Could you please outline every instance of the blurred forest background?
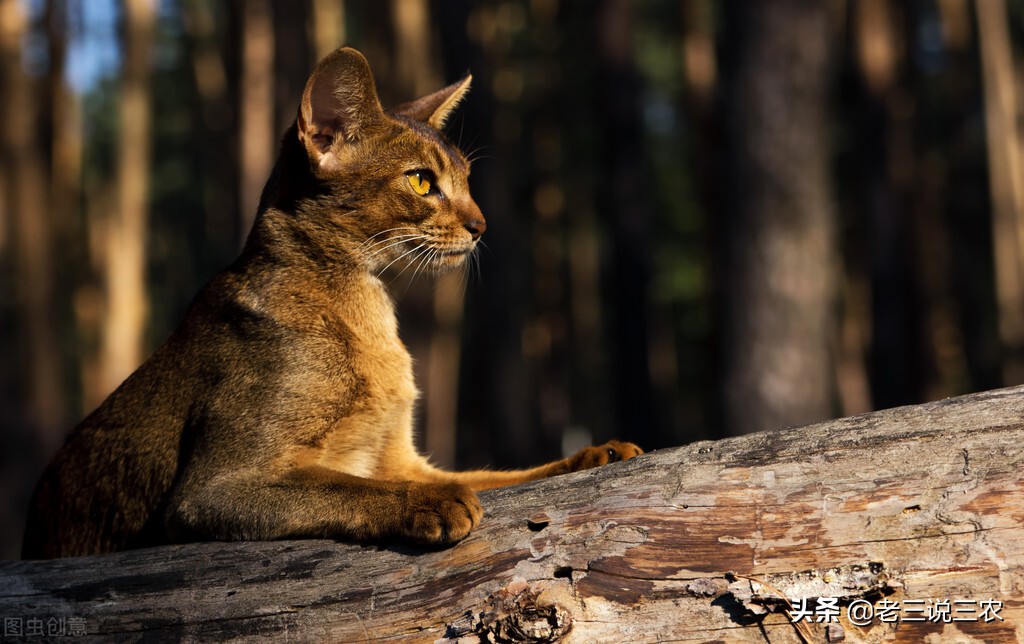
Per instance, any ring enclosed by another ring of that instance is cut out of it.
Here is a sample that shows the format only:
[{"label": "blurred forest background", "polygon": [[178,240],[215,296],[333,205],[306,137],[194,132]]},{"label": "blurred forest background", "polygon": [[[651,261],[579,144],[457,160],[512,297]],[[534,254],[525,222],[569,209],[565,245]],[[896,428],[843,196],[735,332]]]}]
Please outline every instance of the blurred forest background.
[{"label": "blurred forest background", "polygon": [[424,94],[473,71],[475,88],[447,129],[452,139],[477,156],[471,187],[489,223],[478,274],[462,289],[458,277],[394,282],[403,335],[417,360],[422,445],[442,465],[507,467],[541,462],[592,441],[624,437],[648,449],[801,423],[1024,382],[1024,172],[1020,129],[1024,3],[1017,0],[799,0],[749,1],[387,0],[348,3],[337,0],[0,0],[0,523],[0,557],[17,557],[25,502],[35,480],[70,428],[121,382],[174,328],[200,285],[232,260],[247,232],[284,128],[294,119],[305,79],[318,59],[344,42],[368,56],[386,106]]}]

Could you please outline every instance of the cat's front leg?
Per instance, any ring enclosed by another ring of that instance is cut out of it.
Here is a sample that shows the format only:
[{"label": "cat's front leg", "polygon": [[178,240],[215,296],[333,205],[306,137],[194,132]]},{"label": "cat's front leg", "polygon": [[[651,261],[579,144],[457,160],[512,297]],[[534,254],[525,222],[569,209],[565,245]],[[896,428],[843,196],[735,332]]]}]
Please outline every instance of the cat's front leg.
[{"label": "cat's front leg", "polygon": [[387,481],[357,477],[319,466],[310,466],[270,475],[264,470],[206,475],[202,472],[180,484],[171,499],[165,520],[168,542],[206,540],[269,540],[293,538],[339,538],[365,542],[400,540],[435,546],[451,545],[466,537],[482,518],[483,510],[474,492],[464,484],[453,482],[425,482]]},{"label": "cat's front leg", "polygon": [[492,470],[480,470],[460,472],[446,472],[433,467],[424,460],[419,463],[419,474],[428,479],[439,481],[451,481],[461,483],[477,491],[527,482],[597,467],[607,464],[630,459],[643,454],[643,450],[634,444],[613,440],[599,446],[587,447],[570,457],[529,469],[508,471]]}]

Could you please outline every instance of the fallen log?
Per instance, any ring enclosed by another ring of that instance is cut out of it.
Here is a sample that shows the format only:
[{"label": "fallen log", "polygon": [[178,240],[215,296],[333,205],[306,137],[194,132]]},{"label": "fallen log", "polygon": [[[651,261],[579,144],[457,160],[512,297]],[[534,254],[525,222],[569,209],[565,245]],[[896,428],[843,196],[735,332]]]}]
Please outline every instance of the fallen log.
[{"label": "fallen log", "polygon": [[266,637],[275,641],[572,642],[762,641],[783,642],[826,641],[1020,641],[1024,629],[1024,386],[789,429],[659,451],[628,462],[480,495],[488,514],[470,538],[448,550],[429,551],[398,545],[363,547],[326,541],[188,544],[68,560],[0,563],[0,611],[7,637],[72,634],[99,641],[149,639],[221,641]]}]

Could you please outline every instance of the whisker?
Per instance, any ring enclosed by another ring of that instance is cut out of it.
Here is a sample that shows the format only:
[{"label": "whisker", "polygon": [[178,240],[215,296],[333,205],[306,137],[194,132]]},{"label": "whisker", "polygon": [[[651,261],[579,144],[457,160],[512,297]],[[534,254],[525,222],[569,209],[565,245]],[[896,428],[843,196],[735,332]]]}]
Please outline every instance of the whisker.
[{"label": "whisker", "polygon": [[430,251],[425,253],[419,263],[418,263],[403,292],[403,298],[409,289],[417,280],[420,275],[423,268],[428,265],[434,255],[437,251],[437,249],[431,249]]},{"label": "whisker", "polygon": [[386,233],[391,232],[402,230],[416,230],[416,228],[411,226],[403,226],[401,227],[395,227],[390,229],[386,229],[369,236],[366,240],[369,240]]},{"label": "whisker", "polygon": [[477,243],[479,247],[480,247],[488,253],[492,258],[495,257],[493,253],[489,247],[487,246],[483,240],[479,240]]},{"label": "whisker", "polygon": [[378,278],[392,265],[396,262],[410,254],[413,253],[426,246],[427,242],[425,242],[411,250],[404,253],[400,255],[394,259],[380,271],[378,273]]},{"label": "whisker", "polygon": [[[429,257],[433,250],[428,248],[429,250],[423,251],[422,255],[409,261],[403,269],[393,278],[392,283],[398,279],[409,267],[416,263],[421,262],[426,258]],[[412,277],[415,277],[415,270],[410,280],[410,285]],[[406,291],[410,287],[407,283]],[[422,248],[422,245],[417,248]]]},{"label": "whisker", "polygon": [[459,296],[462,301],[465,301],[466,291],[470,274],[471,274],[473,265],[472,261],[464,263],[460,268],[459,289]]},{"label": "whisker", "polygon": [[375,238],[390,232],[398,231],[403,230],[411,230],[415,231],[417,228],[405,226],[407,227],[398,227],[381,231],[370,236],[360,243],[360,247],[368,243]]},{"label": "whisker", "polygon": [[435,259],[439,251],[436,249],[432,249],[426,256],[422,262],[418,264],[414,272],[413,279],[417,279],[424,271],[426,267],[430,266]]},{"label": "whisker", "polygon": [[427,267],[431,266],[441,251],[438,249],[433,249],[424,260],[424,262],[418,265],[414,274],[414,279],[418,279],[418,277],[426,272]]},{"label": "whisker", "polygon": [[415,238],[427,238],[427,236],[422,234],[404,233],[406,234],[396,235],[382,240],[378,240],[369,246],[364,250],[370,250],[392,242],[405,240]]},{"label": "whisker", "polygon": [[384,242],[380,243],[393,242],[382,248],[378,248],[366,257],[367,260],[371,259],[377,255],[391,248],[407,243],[412,239],[428,239],[424,236],[420,235],[408,235],[395,241],[394,238],[390,238]]},{"label": "whisker", "polygon": [[393,241],[406,239],[420,237],[426,237],[425,235],[416,233],[404,233],[402,234],[394,235],[385,239],[375,241],[365,249],[368,250]]},{"label": "whisker", "polygon": [[471,165],[477,161],[484,159],[494,158],[493,155],[486,154],[482,154],[479,152],[474,152],[469,156],[467,160]]},{"label": "whisker", "polygon": [[[492,157],[489,155],[484,155],[480,153],[488,150],[493,146],[481,146],[476,148],[472,148],[472,142],[471,145],[471,150],[467,154],[467,158],[470,164],[471,164],[478,160]],[[473,142],[474,144],[476,139],[475,137]]]},{"label": "whisker", "polygon": [[467,275],[466,286],[468,287],[469,279],[473,277],[474,270],[478,281],[477,283],[482,283],[482,273],[480,263],[479,253],[475,247],[471,255],[471,260],[469,264],[470,268]]}]

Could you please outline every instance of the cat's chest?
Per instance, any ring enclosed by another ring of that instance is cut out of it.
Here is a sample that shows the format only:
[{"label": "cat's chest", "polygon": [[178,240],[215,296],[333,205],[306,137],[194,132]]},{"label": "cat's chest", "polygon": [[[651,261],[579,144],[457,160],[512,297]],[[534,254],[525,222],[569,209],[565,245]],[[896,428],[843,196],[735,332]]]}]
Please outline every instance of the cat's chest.
[{"label": "cat's chest", "polygon": [[373,476],[390,446],[411,442],[412,410],[418,395],[413,376],[412,359],[398,335],[397,326],[390,304],[369,308],[374,302],[364,300],[359,307],[351,307],[337,313],[345,331],[343,341],[338,344],[344,348],[337,358],[346,360],[348,369],[356,375],[354,389],[347,394],[353,397],[348,413],[337,419],[332,429],[308,454],[317,464],[362,477]]},{"label": "cat's chest", "polygon": [[418,394],[414,381],[411,356],[399,336],[392,302],[382,288],[373,288],[373,283],[362,289],[358,297],[349,299],[335,310],[348,332],[348,357],[352,362],[351,366],[365,386],[365,394],[377,404],[413,404]]}]

